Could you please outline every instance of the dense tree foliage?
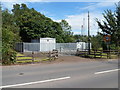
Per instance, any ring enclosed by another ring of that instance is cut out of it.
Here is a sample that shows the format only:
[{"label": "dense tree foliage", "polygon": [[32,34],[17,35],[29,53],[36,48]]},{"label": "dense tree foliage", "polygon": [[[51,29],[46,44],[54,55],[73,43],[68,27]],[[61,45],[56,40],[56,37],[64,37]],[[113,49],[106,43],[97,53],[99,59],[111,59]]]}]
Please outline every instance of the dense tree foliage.
[{"label": "dense tree foliage", "polygon": [[67,37],[66,32],[64,31],[59,23],[55,22],[49,18],[45,16],[39,12],[38,12],[32,8],[33,9],[29,9],[25,4],[18,5],[20,4],[16,4],[15,6],[14,4],[14,7],[12,11],[16,21],[16,23],[20,28],[20,35],[23,41],[25,42],[29,42],[32,40],[30,39],[35,39],[47,37],[52,37],[56,38],[57,42],[66,42],[64,38],[64,36]]},{"label": "dense tree foliage", "polygon": [[97,19],[98,26],[102,29],[102,33],[100,34],[105,35],[111,35],[111,44],[115,44],[115,45],[120,47],[120,1],[117,5],[116,3],[116,8],[115,12],[113,12],[110,10],[106,10],[103,14],[103,15],[105,19],[103,22],[101,22],[98,20]]},{"label": "dense tree foliage", "polygon": [[103,45],[103,38],[102,40],[103,37],[99,34],[95,35],[97,36],[92,35],[94,36],[91,36],[91,40],[92,48],[93,50],[97,50],[102,49]]},{"label": "dense tree foliage", "polygon": [[[90,37],[90,41],[92,42],[90,42],[92,45],[92,49],[95,50],[101,49],[103,45],[101,44],[103,44],[103,40],[101,35],[99,34],[91,36]],[[86,42],[87,44],[88,40],[88,36],[86,35],[74,35],[74,37],[77,43],[78,42]]]},{"label": "dense tree foliage", "polygon": [[63,32],[64,31],[63,33],[64,37],[63,35],[64,41],[65,43],[74,42],[75,42],[73,35],[73,33],[71,29],[71,27],[66,20],[61,20],[60,24],[62,28]]},{"label": "dense tree foliage", "polygon": [[88,42],[88,36],[86,35],[74,35],[75,41],[76,42]]},{"label": "dense tree foliage", "polygon": [[14,21],[14,18],[12,14],[10,14],[8,10],[4,10],[3,12],[2,10],[2,23],[3,21],[2,30],[2,48],[3,46],[2,51],[2,63],[5,64],[9,64],[14,63],[16,59],[15,60],[16,56],[16,52],[14,50],[14,46],[16,42],[20,40],[19,35],[19,28]]}]

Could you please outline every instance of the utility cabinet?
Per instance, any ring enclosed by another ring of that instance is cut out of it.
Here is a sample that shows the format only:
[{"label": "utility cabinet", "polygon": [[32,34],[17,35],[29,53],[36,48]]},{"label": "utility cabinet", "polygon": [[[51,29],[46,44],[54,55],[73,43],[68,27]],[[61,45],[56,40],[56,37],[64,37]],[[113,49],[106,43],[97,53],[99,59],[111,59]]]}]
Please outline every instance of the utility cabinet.
[{"label": "utility cabinet", "polygon": [[54,38],[40,38],[40,52],[48,52],[54,50],[52,49],[56,49],[56,39]]}]

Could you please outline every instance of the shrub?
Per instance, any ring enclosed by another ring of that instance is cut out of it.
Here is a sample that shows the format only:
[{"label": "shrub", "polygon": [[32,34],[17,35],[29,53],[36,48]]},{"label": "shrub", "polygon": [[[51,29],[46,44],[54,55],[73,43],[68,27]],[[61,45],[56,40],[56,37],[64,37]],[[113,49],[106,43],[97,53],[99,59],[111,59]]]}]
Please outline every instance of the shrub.
[{"label": "shrub", "polygon": [[3,48],[2,51],[2,64],[7,65],[14,64],[16,61],[16,55],[17,53],[13,50],[9,48]]}]

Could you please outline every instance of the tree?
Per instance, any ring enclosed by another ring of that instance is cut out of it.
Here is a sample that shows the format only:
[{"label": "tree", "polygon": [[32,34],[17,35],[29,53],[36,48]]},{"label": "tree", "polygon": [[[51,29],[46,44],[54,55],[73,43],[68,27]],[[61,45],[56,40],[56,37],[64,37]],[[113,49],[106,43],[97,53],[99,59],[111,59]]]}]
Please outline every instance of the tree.
[{"label": "tree", "polygon": [[52,29],[53,31],[51,36],[55,38],[56,38],[56,42],[61,43],[65,42],[64,39],[64,30],[63,32],[62,28],[59,23],[55,22],[53,22],[51,28],[52,26]]},{"label": "tree", "polygon": [[[91,36],[90,35],[91,41],[92,49],[95,50],[101,49],[102,48],[103,40],[101,35],[99,34]],[[86,42],[87,44],[88,40],[88,36],[86,35],[74,35],[75,41],[78,42]]]},{"label": "tree", "polygon": [[14,49],[14,46],[16,42],[20,41],[19,32],[19,28],[16,24],[15,22],[14,24],[14,18],[12,14],[10,14],[8,10],[4,10],[3,12],[2,10],[2,19],[3,23],[2,28],[2,63],[5,64],[10,64],[15,62],[16,58],[16,53]]},{"label": "tree", "polygon": [[119,1],[117,6],[116,4],[116,11],[115,15],[117,19],[116,18],[117,25],[116,25],[117,27],[116,30],[117,28],[116,33],[116,40],[118,40],[116,44],[118,44],[116,45],[120,47],[120,3]]},{"label": "tree", "polygon": [[20,4],[16,4],[15,6],[14,4],[14,7],[12,11],[16,20],[16,24],[20,27],[20,35],[22,39],[22,41],[26,42],[30,42],[32,40],[30,39],[35,39],[47,37],[52,37],[56,38],[57,42],[64,42],[63,37],[63,31],[59,23],[55,22],[49,18],[47,17],[46,17],[39,12],[38,12],[32,8],[33,9],[29,9],[25,4],[18,5]]},{"label": "tree", "polygon": [[115,44],[116,46],[120,46],[120,1],[117,5],[116,3],[116,9],[114,14],[111,10],[106,10],[103,14],[103,15],[105,19],[103,22],[103,24],[98,20],[97,19],[98,26],[101,27],[99,28],[103,30],[102,31],[101,35],[111,35],[111,44]]},{"label": "tree", "polygon": [[75,41],[78,42],[88,42],[88,36],[86,35],[74,35]]},{"label": "tree", "polygon": [[27,41],[25,42],[32,41],[30,40],[36,38],[41,37],[42,30],[44,29],[43,24],[43,22],[44,16],[39,13],[33,9],[26,8],[28,7],[24,4],[21,4],[21,7],[19,4],[15,4],[17,5],[14,5],[14,7],[12,11],[13,11],[14,16],[16,20],[16,24],[20,27],[20,35],[23,41]]},{"label": "tree", "polygon": [[93,51],[94,50],[98,50],[102,48],[103,40],[102,41],[102,36],[99,34],[95,35],[97,36],[92,35],[94,36],[91,36],[91,42]]},{"label": "tree", "polygon": [[62,29],[64,32],[64,40],[66,43],[70,42],[74,42],[75,41],[73,35],[73,31],[72,33],[71,27],[66,20],[61,20],[60,24],[62,28]]}]

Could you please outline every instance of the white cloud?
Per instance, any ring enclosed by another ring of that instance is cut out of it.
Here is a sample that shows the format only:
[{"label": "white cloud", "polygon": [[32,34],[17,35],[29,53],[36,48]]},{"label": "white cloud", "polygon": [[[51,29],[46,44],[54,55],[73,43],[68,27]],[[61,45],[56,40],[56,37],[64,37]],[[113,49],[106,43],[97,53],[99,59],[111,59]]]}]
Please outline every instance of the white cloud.
[{"label": "white cloud", "polygon": [[[64,19],[71,25],[72,29],[75,34],[81,33],[81,30],[83,30],[82,33],[83,34],[87,34],[88,26],[88,13],[84,13],[77,15],[71,15],[66,17],[68,18]],[[102,14],[101,14],[97,12],[91,12],[90,15],[90,34],[92,35],[96,35],[98,30],[98,26],[96,22],[96,18],[101,19],[99,20],[103,20]],[[83,24],[83,29],[81,27]]]},{"label": "white cloud", "polygon": [[[85,8],[82,9],[93,8],[97,7],[95,6],[100,7],[105,6],[109,6],[115,4],[112,2],[119,2],[119,0],[1,0],[0,2],[2,2],[3,6],[7,8],[10,8],[11,9],[13,5],[14,4],[18,3],[18,4],[32,2],[100,2],[96,5],[91,5]],[[106,1],[107,3],[105,3]],[[109,2],[110,3],[108,3],[108,2]]]},{"label": "white cloud", "polygon": [[74,35],[78,34],[79,35],[82,33],[80,32],[74,32]]},{"label": "white cloud", "polygon": [[61,20],[55,20],[54,18],[50,18],[54,21],[57,22],[61,22]]},{"label": "white cloud", "polygon": [[[72,32],[74,32],[74,34],[78,34],[87,35],[88,29],[88,12],[84,13],[83,13],[76,15],[68,15],[66,19],[65,19],[69,24],[72,28]],[[98,23],[97,25],[96,19],[100,20],[100,21],[104,20],[104,19],[101,13],[97,12],[91,12],[89,13],[90,17],[90,34],[92,35],[96,35],[99,29],[100,32],[100,29],[98,27]],[[62,20],[57,20],[53,19],[54,21],[59,22]],[[83,29],[82,27],[83,24]],[[81,31],[82,29],[82,33]]]},{"label": "white cloud", "polygon": [[7,9],[11,10],[12,9],[14,4],[20,4],[24,3],[27,4],[27,2],[23,1],[11,0],[14,2],[3,2],[1,3],[2,5],[3,10],[4,9],[8,8]]},{"label": "white cloud", "polygon": [[46,1],[48,0],[1,0],[1,2],[37,2]]},{"label": "white cloud", "polygon": [[6,8],[10,10],[12,9],[14,4],[19,4],[23,3],[28,4],[28,2],[43,2],[48,0],[2,0],[0,1],[1,3],[3,8]]},{"label": "white cloud", "polygon": [[1,0],[1,2],[118,2],[120,0]]},{"label": "white cloud", "polygon": [[13,4],[19,3],[17,4],[26,3],[27,4],[29,2],[92,2],[90,3],[94,2],[98,2],[98,4],[93,4],[83,8],[80,8],[84,10],[85,9],[91,9],[91,10],[101,7],[112,6],[116,3],[114,2],[119,2],[119,0],[85,0],[87,1],[83,0],[1,0],[0,2],[2,3],[2,7],[4,8],[8,8],[10,11],[13,7]]},{"label": "white cloud", "polygon": [[2,5],[2,8],[6,8],[10,10],[12,9],[14,4],[19,4],[23,3],[28,4],[30,2],[50,2],[50,0],[2,0],[0,1]]},{"label": "white cloud", "polygon": [[95,3],[89,5],[89,6],[82,8],[79,9],[88,10],[95,10],[97,8],[101,8],[106,7],[115,6],[115,3],[117,2],[99,2],[96,4],[97,3],[93,4]]}]

